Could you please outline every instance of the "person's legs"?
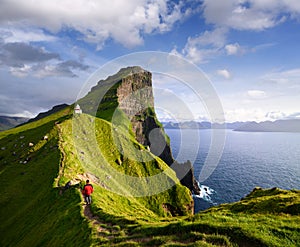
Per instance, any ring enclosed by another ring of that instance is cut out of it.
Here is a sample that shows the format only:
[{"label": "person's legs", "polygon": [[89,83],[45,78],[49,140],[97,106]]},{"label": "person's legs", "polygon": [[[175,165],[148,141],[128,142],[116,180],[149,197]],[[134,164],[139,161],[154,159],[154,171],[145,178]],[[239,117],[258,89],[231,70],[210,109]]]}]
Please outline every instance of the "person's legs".
[{"label": "person's legs", "polygon": [[90,196],[86,195],[84,197],[86,204],[89,204],[89,197]]},{"label": "person's legs", "polygon": [[85,200],[86,204],[91,204],[91,196],[89,195],[85,195]]},{"label": "person's legs", "polygon": [[91,201],[91,196],[89,194],[88,199],[88,204],[91,204],[92,200]]}]

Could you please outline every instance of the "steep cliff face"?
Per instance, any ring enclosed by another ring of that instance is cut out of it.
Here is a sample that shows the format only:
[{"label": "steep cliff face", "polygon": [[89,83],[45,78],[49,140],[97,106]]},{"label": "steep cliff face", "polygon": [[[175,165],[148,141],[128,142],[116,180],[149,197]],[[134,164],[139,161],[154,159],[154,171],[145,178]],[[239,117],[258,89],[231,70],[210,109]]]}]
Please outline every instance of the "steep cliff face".
[{"label": "steep cliff face", "polygon": [[138,142],[145,146],[149,147],[151,152],[158,156],[170,166],[174,161],[171,151],[168,138],[165,133],[155,114],[154,107],[154,100],[152,86],[152,74],[149,72],[142,69],[138,70],[136,68],[135,73],[131,73],[127,76],[123,78],[117,90],[117,95],[119,107],[128,117],[131,120],[132,128]]},{"label": "steep cliff face", "polygon": [[169,140],[155,114],[154,107],[154,100],[152,86],[152,74],[138,67],[126,68],[130,71],[128,75],[121,79],[121,83],[117,89],[117,95],[119,108],[128,116],[131,122],[133,131],[139,143],[145,146],[149,146],[151,152],[158,156],[174,169],[177,175],[181,179],[181,183],[190,189],[194,194],[200,194],[200,190],[197,182],[194,176],[192,164],[188,162],[182,164],[176,163],[172,155]]},{"label": "steep cliff face", "polygon": [[[101,102],[97,106],[96,115],[109,121],[114,122],[114,113],[118,109],[125,113],[130,121],[136,140],[141,144],[149,148],[151,152],[162,159],[167,164],[172,167],[175,161],[172,155],[169,138],[165,133],[163,128],[156,116],[154,108],[154,101],[152,83],[152,73],[137,66],[122,69],[117,73],[109,77],[105,80],[101,80],[84,99],[79,102],[84,112],[91,112],[96,110],[94,104],[100,96],[102,98]],[[200,190],[194,176],[191,164],[189,163],[180,164],[176,163],[176,169],[174,169],[177,175],[181,180],[182,184],[189,188],[194,194],[200,194]],[[186,175],[182,177],[183,171]]]}]

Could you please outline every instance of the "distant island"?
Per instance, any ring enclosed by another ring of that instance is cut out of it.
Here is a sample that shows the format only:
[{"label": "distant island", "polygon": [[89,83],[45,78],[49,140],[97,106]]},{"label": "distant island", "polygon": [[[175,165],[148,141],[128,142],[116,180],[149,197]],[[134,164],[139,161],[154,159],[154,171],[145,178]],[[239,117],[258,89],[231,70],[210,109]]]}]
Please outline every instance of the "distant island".
[{"label": "distant island", "polygon": [[231,129],[235,131],[256,132],[300,132],[300,119],[291,119],[287,120],[277,120],[273,122],[271,121],[257,122],[251,121],[243,122],[221,123],[211,123],[207,121],[200,122],[194,121],[174,122],[168,121],[170,122],[162,122],[165,129]]},{"label": "distant island", "polygon": [[195,121],[174,122],[169,121],[170,122],[162,122],[163,125],[165,129],[234,129],[239,127],[243,124],[246,122],[223,123],[213,123],[206,121],[199,122]]},{"label": "distant island", "polygon": [[233,130],[236,131],[259,132],[300,132],[300,119],[292,119],[290,120],[278,120],[273,122],[269,121],[261,122],[260,123],[254,122],[248,122]]}]

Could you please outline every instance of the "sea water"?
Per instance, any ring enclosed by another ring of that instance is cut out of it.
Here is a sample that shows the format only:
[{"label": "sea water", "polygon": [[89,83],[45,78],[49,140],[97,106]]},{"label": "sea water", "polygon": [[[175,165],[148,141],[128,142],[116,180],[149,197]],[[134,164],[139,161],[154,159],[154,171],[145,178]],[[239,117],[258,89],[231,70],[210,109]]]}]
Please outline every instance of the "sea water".
[{"label": "sea water", "polygon": [[[188,160],[193,162],[195,178],[198,179],[210,148],[212,131],[225,131],[226,138],[223,150],[219,161],[216,168],[208,178],[200,183],[201,193],[199,196],[194,196],[195,206],[195,212],[199,211],[218,204],[238,201],[252,191],[254,187],[270,188],[277,187],[283,189],[300,189],[300,133],[274,132],[238,132],[230,130],[224,130],[166,129],[171,141],[171,148],[175,159],[181,162]],[[199,144],[197,151],[195,155],[195,143]]]}]

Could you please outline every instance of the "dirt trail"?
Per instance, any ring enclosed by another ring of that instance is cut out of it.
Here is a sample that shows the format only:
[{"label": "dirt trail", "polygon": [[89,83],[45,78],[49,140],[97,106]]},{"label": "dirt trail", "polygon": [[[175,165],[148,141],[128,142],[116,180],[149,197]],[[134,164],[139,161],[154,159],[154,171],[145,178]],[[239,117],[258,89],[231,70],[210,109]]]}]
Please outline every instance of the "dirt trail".
[{"label": "dirt trail", "polygon": [[[83,208],[83,213],[84,215],[92,224],[93,229],[97,231],[99,237],[100,236],[106,238],[109,240],[114,238],[115,236],[119,234],[119,230],[117,230],[118,228],[114,226],[110,223],[100,221],[99,217],[93,214],[91,208],[91,206],[85,204],[83,196],[82,197],[82,201],[84,202],[82,206]],[[62,130],[60,125],[56,123],[57,131],[58,129],[59,141],[59,145],[58,143],[61,153],[61,157],[59,169],[59,173],[56,179],[56,183],[59,188],[59,183],[60,179],[63,175],[66,155],[62,146],[63,145]],[[98,182],[99,184],[98,178],[96,177],[92,174],[87,173],[85,174],[81,174],[77,175],[75,181],[71,181],[70,180],[71,184],[75,184],[79,181],[84,181],[88,179],[94,182]],[[61,196],[63,193],[63,188],[61,188],[60,193]],[[103,183],[99,183],[105,188],[106,188],[105,184]]]},{"label": "dirt trail", "polygon": [[[58,135],[58,146],[61,153],[61,158],[59,166],[59,171],[58,175],[56,179],[56,183],[57,187],[61,187],[59,185],[60,178],[62,177],[64,171],[64,167],[66,156],[65,152],[64,151],[63,145],[62,130],[61,126],[57,123],[55,123],[56,129],[57,127]],[[62,188],[60,191],[60,194],[64,193],[63,192]]]},{"label": "dirt trail", "polygon": [[111,239],[118,235],[119,231],[111,223],[103,222],[102,222],[98,216],[93,214],[91,208],[91,206],[84,203],[83,206],[83,212],[85,217],[92,223],[92,227],[96,230],[99,236],[104,237],[110,240]]}]

